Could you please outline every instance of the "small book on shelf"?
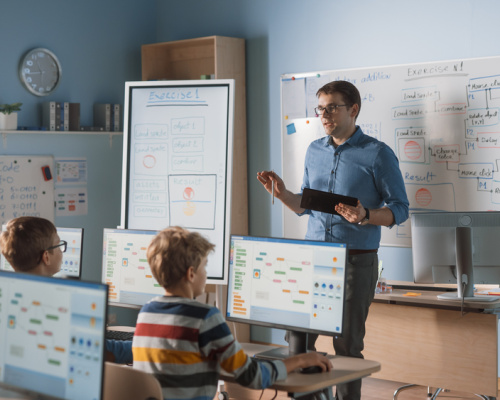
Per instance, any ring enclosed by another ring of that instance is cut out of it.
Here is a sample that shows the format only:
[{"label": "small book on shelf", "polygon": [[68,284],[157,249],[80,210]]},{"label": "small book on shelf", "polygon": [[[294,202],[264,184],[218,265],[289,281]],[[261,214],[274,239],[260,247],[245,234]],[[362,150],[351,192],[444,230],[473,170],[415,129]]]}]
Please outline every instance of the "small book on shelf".
[{"label": "small book on shelf", "polygon": [[69,118],[68,125],[69,131],[79,131],[80,129],[80,103],[69,103]]},{"label": "small book on shelf", "polygon": [[121,130],[122,126],[121,121],[121,105],[112,103],[94,103],[94,126],[102,127],[106,131],[113,131],[117,132]]},{"label": "small book on shelf", "polygon": [[111,103],[95,103],[93,110],[93,122],[94,126],[99,127],[103,127],[105,131],[111,131]]},{"label": "small book on shelf", "polygon": [[56,102],[54,101],[47,101],[42,103],[42,126],[49,130],[50,131],[55,131],[56,129]]},{"label": "small book on shelf", "polygon": [[121,123],[121,105],[119,104],[112,104],[112,130],[116,132],[118,132],[122,130]]},{"label": "small book on shelf", "polygon": [[69,131],[69,102],[63,102],[61,103],[62,111],[63,111],[61,115],[62,117],[61,130],[68,131]]},{"label": "small book on shelf", "polygon": [[59,131],[64,129],[61,129],[63,121],[63,113],[64,111],[62,105],[64,103],[59,102],[56,102],[55,106],[56,110],[55,115],[55,130],[58,131]]}]

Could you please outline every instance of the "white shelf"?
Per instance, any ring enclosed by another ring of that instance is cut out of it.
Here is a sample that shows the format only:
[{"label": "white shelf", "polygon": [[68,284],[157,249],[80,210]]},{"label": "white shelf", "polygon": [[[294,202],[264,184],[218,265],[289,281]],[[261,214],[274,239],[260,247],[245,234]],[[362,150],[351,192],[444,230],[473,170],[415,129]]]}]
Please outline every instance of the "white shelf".
[{"label": "white shelf", "polygon": [[111,136],[119,135],[123,135],[122,131],[118,132],[114,131],[56,131],[36,130],[32,131],[28,130],[0,130],[1,135],[14,134],[66,134],[73,135],[77,134],[90,135],[113,135]]},{"label": "white shelf", "polygon": [[112,142],[113,136],[122,136],[124,132],[106,131],[50,131],[38,130],[34,131],[24,130],[0,130],[0,134],[2,135],[2,144],[4,149],[8,148],[7,147],[7,139],[8,135],[26,135],[24,134],[33,135],[47,134],[54,135],[92,135],[109,136],[109,140],[110,148],[112,147]]}]

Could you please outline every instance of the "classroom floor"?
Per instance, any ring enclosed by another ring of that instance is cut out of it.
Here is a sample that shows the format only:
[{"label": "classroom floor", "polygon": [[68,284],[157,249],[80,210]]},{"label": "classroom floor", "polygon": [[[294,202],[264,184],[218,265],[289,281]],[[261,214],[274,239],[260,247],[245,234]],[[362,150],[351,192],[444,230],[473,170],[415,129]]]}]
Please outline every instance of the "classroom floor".
[{"label": "classroom floor", "polygon": [[[363,379],[362,392],[362,400],[392,400],[395,391],[400,387],[404,385],[403,383],[382,380],[368,377]],[[261,398],[261,391],[244,389],[242,390],[238,388],[238,385],[232,384],[226,384],[226,390],[229,394],[231,400],[269,400],[274,398],[275,390],[265,390]],[[401,392],[398,396],[398,400],[428,400],[426,387],[415,387]],[[437,398],[437,400],[477,400],[480,398],[473,394],[453,391],[447,392],[442,391]],[[276,400],[287,399],[286,393],[278,393]],[[218,400],[217,395],[214,400]]]}]

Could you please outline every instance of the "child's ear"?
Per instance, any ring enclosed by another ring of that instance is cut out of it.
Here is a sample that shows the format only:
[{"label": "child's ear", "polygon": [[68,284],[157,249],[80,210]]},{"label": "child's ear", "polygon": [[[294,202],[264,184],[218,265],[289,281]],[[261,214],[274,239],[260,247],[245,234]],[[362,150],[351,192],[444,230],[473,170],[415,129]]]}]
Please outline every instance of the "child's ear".
[{"label": "child's ear", "polygon": [[194,280],[195,274],[195,270],[193,266],[190,266],[186,272],[186,274],[185,276],[188,282],[192,282]]},{"label": "child's ear", "polygon": [[48,263],[49,265],[49,251],[47,250],[46,249],[42,255],[42,259],[41,259],[43,263],[47,265]]}]

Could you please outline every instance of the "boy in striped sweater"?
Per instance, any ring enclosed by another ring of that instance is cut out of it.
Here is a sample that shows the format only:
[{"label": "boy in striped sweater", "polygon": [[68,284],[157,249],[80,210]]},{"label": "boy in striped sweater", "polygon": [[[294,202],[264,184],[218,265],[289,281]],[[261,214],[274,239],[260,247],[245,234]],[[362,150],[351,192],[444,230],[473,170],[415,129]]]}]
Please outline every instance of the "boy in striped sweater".
[{"label": "boy in striped sweater", "polygon": [[283,361],[257,361],[247,356],[232,335],[220,311],[215,307],[199,303],[194,299],[204,291],[207,276],[206,267],[208,254],[215,247],[198,233],[188,231],[179,227],[171,227],[162,231],[154,238],[147,251],[147,258],[155,279],[165,288],[165,295],[154,298],[142,308],[139,314],[133,341],[133,350],[134,368],[153,373],[160,382],[163,389],[164,398],[171,400],[189,399],[194,400],[210,400],[214,398],[221,369],[235,376],[237,383],[251,388],[262,389],[272,385],[276,380],[285,379],[288,373],[296,369],[316,365],[329,372],[331,364],[327,357],[314,352],[291,357]]}]

